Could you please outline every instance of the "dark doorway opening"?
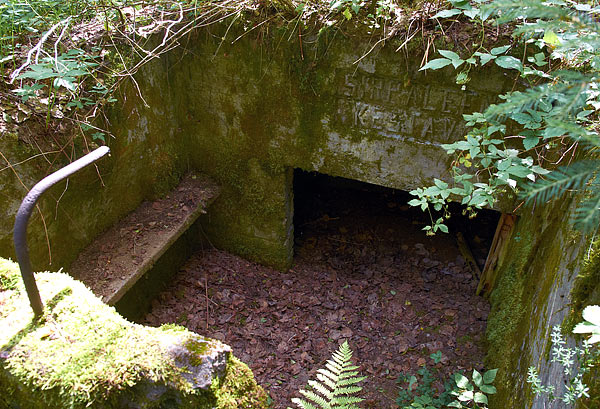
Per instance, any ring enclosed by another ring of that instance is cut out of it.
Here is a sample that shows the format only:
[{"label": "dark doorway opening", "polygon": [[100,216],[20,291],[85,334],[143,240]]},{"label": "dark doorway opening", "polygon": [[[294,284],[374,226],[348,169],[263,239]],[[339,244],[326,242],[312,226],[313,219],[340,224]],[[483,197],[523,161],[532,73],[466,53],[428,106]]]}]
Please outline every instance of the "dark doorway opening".
[{"label": "dark doorway opening", "polygon": [[[457,233],[461,233],[473,255],[479,268],[483,269],[500,217],[500,212],[487,209],[477,210],[475,218],[466,211],[466,207],[452,202],[449,207],[451,217],[445,222],[449,228],[449,234],[439,232],[434,236],[427,236],[423,228],[431,223],[429,215],[420,209],[408,205],[408,201],[415,198],[406,191],[384,187],[354,180],[294,169],[294,221],[296,250],[302,247],[303,242],[314,233],[334,232],[336,228],[341,235],[346,231],[359,229],[374,231],[379,241],[385,237],[398,244],[399,249],[413,247],[415,243],[429,244],[438,255],[448,261],[454,261],[457,250]],[[442,213],[434,213],[433,218],[441,217]]]}]

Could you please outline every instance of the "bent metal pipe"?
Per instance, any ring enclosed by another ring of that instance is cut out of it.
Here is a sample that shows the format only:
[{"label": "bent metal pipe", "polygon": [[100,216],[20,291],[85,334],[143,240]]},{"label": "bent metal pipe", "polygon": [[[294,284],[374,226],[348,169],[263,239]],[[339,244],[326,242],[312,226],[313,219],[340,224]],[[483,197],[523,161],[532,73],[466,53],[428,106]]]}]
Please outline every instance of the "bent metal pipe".
[{"label": "bent metal pipe", "polygon": [[52,186],[98,160],[110,152],[108,147],[102,146],[70,164],[46,177],[36,184],[29,192],[23,200],[17,213],[15,221],[13,239],[18,262],[25,287],[32,308],[36,317],[41,316],[43,311],[43,306],[35,279],[32,271],[27,244],[27,227],[29,219],[37,201],[44,192]]}]

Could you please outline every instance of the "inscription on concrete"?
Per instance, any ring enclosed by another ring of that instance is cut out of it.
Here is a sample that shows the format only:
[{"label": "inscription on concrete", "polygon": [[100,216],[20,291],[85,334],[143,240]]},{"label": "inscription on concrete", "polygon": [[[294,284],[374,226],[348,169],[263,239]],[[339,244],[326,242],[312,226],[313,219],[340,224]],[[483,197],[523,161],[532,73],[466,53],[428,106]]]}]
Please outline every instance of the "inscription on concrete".
[{"label": "inscription on concrete", "polygon": [[466,132],[463,122],[462,114],[483,110],[489,103],[489,99],[472,91],[462,91],[455,88],[414,83],[409,80],[381,77],[359,71],[355,73],[339,73],[338,104],[339,120],[345,125],[349,125],[362,130],[374,131],[391,138],[410,141],[415,143],[436,145],[451,142],[463,136]]}]

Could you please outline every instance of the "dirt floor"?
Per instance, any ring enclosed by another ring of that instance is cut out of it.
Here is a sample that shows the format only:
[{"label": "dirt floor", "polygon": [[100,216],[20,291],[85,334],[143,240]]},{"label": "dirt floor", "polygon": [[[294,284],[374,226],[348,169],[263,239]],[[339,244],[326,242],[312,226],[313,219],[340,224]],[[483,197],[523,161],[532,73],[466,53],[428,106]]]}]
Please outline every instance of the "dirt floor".
[{"label": "dirt floor", "polygon": [[[301,204],[308,209],[296,219],[296,255],[293,268],[287,272],[279,272],[215,249],[200,251],[188,261],[175,281],[155,302],[145,321],[150,324],[178,323],[198,333],[219,339],[232,346],[234,353],[251,367],[258,381],[268,392],[274,401],[273,408],[293,406],[290,401],[331,355],[342,341],[347,340],[354,352],[354,361],[368,377],[363,383],[364,408],[397,408],[397,378],[402,373],[414,374],[423,364],[447,374],[482,367],[484,333],[489,307],[485,300],[474,295],[477,284],[457,249],[453,235],[426,237],[421,230],[422,222],[399,199],[386,194],[359,200],[353,191],[333,192],[335,203],[317,193],[310,203]],[[438,351],[442,352],[442,361],[435,365],[429,355]]]}]

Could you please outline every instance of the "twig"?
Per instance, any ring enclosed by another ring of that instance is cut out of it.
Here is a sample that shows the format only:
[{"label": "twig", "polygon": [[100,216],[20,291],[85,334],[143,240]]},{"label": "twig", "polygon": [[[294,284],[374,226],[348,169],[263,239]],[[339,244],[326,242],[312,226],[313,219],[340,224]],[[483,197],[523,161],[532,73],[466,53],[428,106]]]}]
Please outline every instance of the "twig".
[{"label": "twig", "polygon": [[15,79],[19,76],[20,72],[25,68],[31,63],[31,59],[34,52],[36,53],[35,62],[37,65],[39,57],[39,54],[43,45],[50,35],[59,27],[66,21],[70,20],[70,17],[65,20],[63,20],[53,25],[42,37],[35,47],[29,50],[27,54],[27,58],[25,62],[11,74],[9,84],[13,84]]},{"label": "twig", "polygon": [[54,150],[56,151],[42,152],[41,152],[26,159],[16,163],[12,164],[12,166],[4,166],[6,167],[0,169],[0,172],[4,171],[13,167],[23,164],[40,156],[43,156],[45,160],[49,162],[47,163],[50,163],[46,157],[46,155],[51,154],[58,153],[62,152],[59,150]]},{"label": "twig", "polygon": [[208,281],[206,273],[205,275],[205,289],[206,309],[206,329],[208,332],[209,326],[208,322],[209,318],[209,306],[208,287]]}]

